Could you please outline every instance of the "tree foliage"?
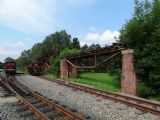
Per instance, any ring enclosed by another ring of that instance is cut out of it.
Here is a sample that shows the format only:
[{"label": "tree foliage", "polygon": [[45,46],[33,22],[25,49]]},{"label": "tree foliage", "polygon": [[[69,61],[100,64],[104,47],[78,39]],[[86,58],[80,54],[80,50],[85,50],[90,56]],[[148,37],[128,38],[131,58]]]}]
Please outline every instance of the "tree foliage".
[{"label": "tree foliage", "polygon": [[[81,47],[80,44],[80,43],[77,37],[75,37],[72,39],[71,35],[69,35],[65,30],[61,30],[63,31],[53,33],[45,37],[45,39],[40,43],[36,43],[32,48],[28,50],[24,50],[21,54],[21,55],[17,60],[17,65],[20,69],[25,70],[25,69],[28,64],[37,62],[39,59],[40,58],[44,58],[48,60],[46,61],[50,61],[51,69],[52,67],[51,72],[57,74],[55,75],[59,76],[60,68],[60,59],[62,59],[66,57],[68,55],[77,53],[82,51],[99,49],[101,46],[98,44],[93,44],[89,46],[85,45]],[[52,59],[52,56],[54,56],[54,59]],[[86,62],[88,62],[87,60]]]},{"label": "tree foliage", "polygon": [[89,50],[93,50],[100,49],[102,47],[98,44],[92,44],[86,49]]},{"label": "tree foliage", "polygon": [[25,70],[25,67],[29,64],[31,63],[31,51],[29,50],[24,50],[21,54],[21,55],[16,61],[17,67],[23,70]]},{"label": "tree foliage", "polygon": [[52,59],[50,60],[51,66],[51,72],[53,73],[58,77],[60,73],[60,61],[59,56],[58,58]]},{"label": "tree foliage", "polygon": [[3,63],[0,62],[0,69],[3,69]]},{"label": "tree foliage", "polygon": [[80,50],[76,49],[71,49],[67,48],[62,51],[61,52],[59,55],[60,56],[56,56],[58,57],[50,60],[51,65],[51,69],[52,71],[51,72],[55,74],[56,76],[57,74],[57,78],[59,76],[60,72],[60,60],[64,58],[68,55],[70,54],[74,54],[80,52]]},{"label": "tree foliage", "polygon": [[73,42],[71,43],[71,47],[74,49],[80,49],[80,43],[78,39],[79,38],[73,38]]},{"label": "tree foliage", "polygon": [[59,58],[61,58],[62,59],[69,55],[72,55],[80,52],[80,50],[76,49],[65,49],[60,53]]},{"label": "tree foliage", "polygon": [[39,43],[36,43],[31,49],[23,51],[21,54],[21,56],[17,59],[17,63],[19,67],[24,68],[27,64],[37,62],[38,58],[45,58],[49,59],[50,56],[54,55],[54,57],[59,56],[60,52],[65,49],[68,48],[68,49],[74,47],[79,47],[79,42],[77,38],[74,38],[72,43],[71,37],[65,30],[61,30],[63,31],[52,33],[54,34],[49,35],[45,38],[43,42]]},{"label": "tree foliage", "polygon": [[[79,52],[82,50],[91,50],[95,49],[100,48],[100,45],[98,44],[93,44],[90,46],[85,45],[81,47],[80,44],[80,43],[77,37],[71,38],[71,34],[70,36],[65,30],[63,30],[59,32],[56,32],[45,37],[45,39],[40,43],[36,43],[32,48],[28,50],[24,50],[21,54],[21,55],[17,60],[17,66],[24,69],[28,64],[37,62],[39,58],[44,58],[48,60],[52,57],[51,56],[57,57],[59,60],[59,58],[63,58],[67,55]],[[56,61],[57,60],[53,61],[53,65],[55,63],[56,66]],[[58,71],[57,69],[56,71]]]},{"label": "tree foliage", "polygon": [[143,79],[146,85],[151,88],[154,89],[155,93],[159,93],[160,89],[160,65],[160,38],[160,0],[154,0],[153,2],[149,2],[148,0],[143,1],[135,0],[135,11],[132,19],[129,20],[124,26],[121,30],[120,42],[127,44],[129,46],[134,49],[135,53],[136,64],[135,65],[137,73],[143,76]]}]

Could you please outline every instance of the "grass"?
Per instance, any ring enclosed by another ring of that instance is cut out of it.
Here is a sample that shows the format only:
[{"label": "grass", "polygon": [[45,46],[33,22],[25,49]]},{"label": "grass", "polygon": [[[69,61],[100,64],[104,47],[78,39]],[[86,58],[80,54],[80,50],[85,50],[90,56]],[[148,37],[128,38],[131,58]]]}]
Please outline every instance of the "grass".
[{"label": "grass", "polygon": [[46,76],[52,78],[59,78],[54,74],[52,73],[48,73],[43,76]]},{"label": "grass", "polygon": [[160,101],[160,95],[155,96],[149,97],[150,100],[156,101]]},{"label": "grass", "polygon": [[119,92],[120,90],[120,84],[118,78],[117,80],[117,76],[112,76],[107,73],[82,73],[84,74],[80,74],[79,77],[80,78],[65,78],[65,80],[75,82],[84,84],[92,86],[96,88],[113,92]]},{"label": "grass", "polygon": [[[66,81],[68,81],[84,84],[95,87],[96,88],[108,91],[115,92],[120,92],[120,81],[118,80],[118,76],[114,75],[110,75],[107,73],[82,73],[84,74],[80,74],[79,77],[80,78],[65,78]],[[158,101],[160,101],[160,96],[158,95],[156,96],[152,96],[148,97],[149,100]],[[52,78],[58,78],[57,76],[52,73],[48,73],[44,75]],[[144,93],[145,93],[144,89],[143,92]]]}]

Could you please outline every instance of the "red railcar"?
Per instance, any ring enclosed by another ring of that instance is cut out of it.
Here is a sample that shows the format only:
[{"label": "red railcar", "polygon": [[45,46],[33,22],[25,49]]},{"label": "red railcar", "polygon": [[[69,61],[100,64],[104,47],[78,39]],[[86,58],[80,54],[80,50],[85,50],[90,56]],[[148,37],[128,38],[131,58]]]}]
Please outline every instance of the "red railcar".
[{"label": "red railcar", "polygon": [[41,75],[44,71],[44,67],[43,63],[33,63],[27,66],[27,68],[28,72],[33,75]]},{"label": "red railcar", "polygon": [[4,70],[6,74],[13,75],[16,73],[16,63],[14,59],[9,57],[5,59],[4,64]]}]

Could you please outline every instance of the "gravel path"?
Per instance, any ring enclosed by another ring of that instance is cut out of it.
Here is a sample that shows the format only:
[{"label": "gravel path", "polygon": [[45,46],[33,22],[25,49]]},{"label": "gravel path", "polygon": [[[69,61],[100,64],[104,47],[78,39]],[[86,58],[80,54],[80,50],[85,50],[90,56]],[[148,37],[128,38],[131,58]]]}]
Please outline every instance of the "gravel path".
[{"label": "gravel path", "polygon": [[118,103],[98,97],[97,96],[82,92],[83,91],[74,90],[71,88],[66,87],[58,84],[35,77],[28,75],[20,75],[22,76],[17,76],[17,79],[22,83],[31,89],[40,93],[45,96],[49,98],[57,101],[61,103],[59,104],[65,105],[69,108],[72,109],[77,110],[79,114],[92,117],[89,119],[94,120],[160,120],[160,117],[150,113],[146,113],[137,109]]}]

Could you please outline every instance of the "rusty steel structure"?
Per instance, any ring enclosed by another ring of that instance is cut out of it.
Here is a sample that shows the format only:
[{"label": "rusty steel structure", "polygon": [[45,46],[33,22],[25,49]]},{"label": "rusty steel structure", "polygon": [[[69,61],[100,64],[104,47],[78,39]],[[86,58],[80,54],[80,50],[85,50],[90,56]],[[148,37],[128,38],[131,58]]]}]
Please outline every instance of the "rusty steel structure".
[{"label": "rusty steel structure", "polygon": [[70,87],[74,89],[86,92],[92,94],[96,94],[94,95],[100,96],[106,99],[110,99],[110,100],[124,104],[147,112],[151,112],[152,113],[160,116],[160,105],[159,103],[150,101],[135,97],[124,95],[116,93],[110,92],[105,91],[90,87],[78,84],[71,82],[67,82],[61,79],[55,79],[47,77],[42,76],[39,78],[45,79],[43,80],[48,80],[52,82],[55,82],[59,84],[64,85],[68,87]]},{"label": "rusty steel structure", "polygon": [[[84,120],[86,119],[82,117],[62,106],[53,102],[53,101],[48,99],[41,95],[36,92],[31,91],[31,90],[23,85],[18,81],[14,78],[13,77],[7,78],[3,78],[5,77],[0,76],[2,80],[1,79],[2,84],[4,84],[7,88],[8,89],[20,100],[22,104],[28,108],[29,110],[33,112],[36,117],[40,120],[49,120],[56,117],[61,116],[63,116],[62,115],[66,117],[70,120]],[[46,112],[47,111],[39,110],[41,109],[35,106],[36,103],[41,103],[43,104],[45,109],[50,112],[54,112],[54,115],[52,115],[52,114],[48,116]]]},{"label": "rusty steel structure", "polygon": [[121,53],[121,51],[126,49],[125,45],[115,43],[110,46],[103,47],[98,49],[92,50],[83,51],[79,53],[71,55],[66,56],[66,58],[62,60],[61,59],[60,66],[60,74],[62,79],[65,78],[71,77],[73,78],[77,78],[78,76],[78,69],[97,69],[99,66],[99,68],[107,62],[116,56],[120,53]]},{"label": "rusty steel structure", "polygon": [[[100,66],[106,62],[110,60],[121,52],[121,51],[126,49],[124,45],[120,44],[117,44],[115,43],[110,46],[103,47],[99,49],[94,50],[90,50],[82,52],[76,54],[70,55],[65,58],[67,63],[73,67],[77,69],[92,69],[96,68]],[[83,64],[84,62],[82,61],[87,60],[93,61],[91,62],[87,65]],[[100,60],[98,62],[98,58],[102,60]]]}]

